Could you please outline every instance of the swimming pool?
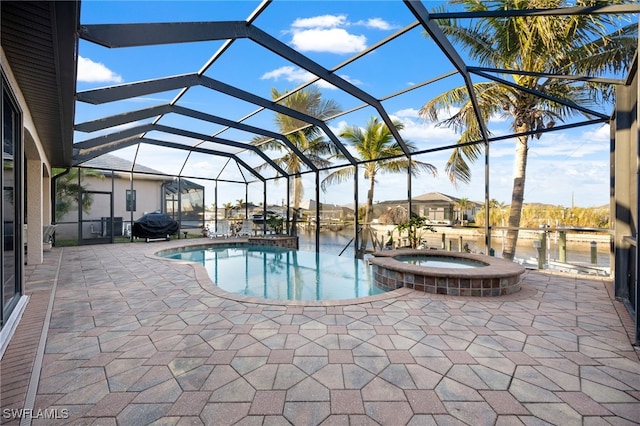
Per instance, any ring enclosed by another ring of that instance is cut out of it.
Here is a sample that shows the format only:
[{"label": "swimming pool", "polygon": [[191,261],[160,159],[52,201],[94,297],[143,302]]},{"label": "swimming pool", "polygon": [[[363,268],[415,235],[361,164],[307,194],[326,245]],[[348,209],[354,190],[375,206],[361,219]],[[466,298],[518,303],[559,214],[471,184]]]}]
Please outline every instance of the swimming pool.
[{"label": "swimming pool", "polygon": [[240,295],[282,300],[305,301],[337,300],[363,297],[379,294],[385,292],[373,284],[370,267],[363,260],[341,257],[329,254],[295,250],[274,247],[239,245],[215,245],[207,246],[186,247],[157,254],[166,258],[196,262],[203,265],[212,281],[223,290]]}]

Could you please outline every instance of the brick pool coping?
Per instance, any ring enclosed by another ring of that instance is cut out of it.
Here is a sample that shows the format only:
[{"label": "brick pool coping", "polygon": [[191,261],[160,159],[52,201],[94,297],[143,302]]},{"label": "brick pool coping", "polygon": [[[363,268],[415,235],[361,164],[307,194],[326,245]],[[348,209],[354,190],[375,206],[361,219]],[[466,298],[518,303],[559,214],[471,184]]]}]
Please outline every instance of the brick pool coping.
[{"label": "brick pool coping", "polygon": [[[465,253],[436,250],[400,249],[375,252],[373,258],[369,259],[369,263],[373,266],[374,278],[374,283],[381,288],[391,290],[402,288],[408,288],[426,293],[461,296],[492,297],[517,293],[520,289],[520,277],[526,271],[522,265],[499,258],[471,253]],[[393,257],[402,256],[435,256],[445,258],[468,259],[485,264],[485,266],[474,268],[439,268],[421,266],[400,261]]]}]

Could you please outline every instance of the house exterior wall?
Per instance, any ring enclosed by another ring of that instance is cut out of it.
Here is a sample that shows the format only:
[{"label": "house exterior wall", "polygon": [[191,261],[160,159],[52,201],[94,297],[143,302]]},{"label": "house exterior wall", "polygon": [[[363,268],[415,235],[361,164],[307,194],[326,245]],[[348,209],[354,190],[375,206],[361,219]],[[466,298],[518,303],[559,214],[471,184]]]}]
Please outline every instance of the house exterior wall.
[{"label": "house exterior wall", "polygon": [[[82,184],[86,190],[113,193],[113,207],[114,225],[118,225],[119,230],[115,230],[115,236],[126,235],[126,229],[131,222],[137,220],[146,213],[162,209],[162,184],[166,181],[161,179],[142,179],[134,175],[133,188],[136,195],[135,211],[127,211],[126,198],[127,190],[131,189],[131,183],[128,176],[120,174],[116,174],[113,179],[108,175],[103,178],[92,176],[86,176],[82,178]],[[110,216],[110,203],[111,199],[108,195],[98,194],[93,194],[93,201],[89,213],[82,212],[83,223],[83,237],[101,234],[106,224],[101,218]],[[63,239],[76,239],[78,235],[78,211],[76,207],[59,221],[63,223],[56,232],[56,238]],[[114,218],[121,218],[121,229],[120,220]]]},{"label": "house exterior wall", "polygon": [[[84,179],[84,185],[90,190],[111,192],[113,188],[114,217],[122,217],[126,220],[131,220],[132,215],[134,221],[138,219],[146,213],[162,209],[161,185],[166,181],[162,180],[140,179],[134,178],[133,185],[133,189],[128,177],[115,175],[113,179],[113,186],[111,176],[105,176],[103,180],[96,177],[88,177]],[[136,193],[135,211],[127,211],[126,198],[126,192],[132,188]],[[96,200],[91,210],[107,213],[109,212],[108,199]]]},{"label": "house exterior wall", "polygon": [[[0,302],[0,357],[4,351],[26,302],[24,283],[24,259],[30,263],[41,263],[43,246],[42,241],[42,228],[44,220],[50,214],[46,210],[50,203],[50,197],[43,192],[43,168],[50,169],[49,162],[26,101],[7,60],[4,50],[0,46],[0,78],[2,85],[1,95],[3,104],[2,125],[3,130],[7,116],[4,106],[9,105],[17,114],[11,122],[15,124],[14,137],[10,138],[14,146],[13,154],[5,160],[3,139],[3,172],[2,176],[3,196],[2,260],[0,266],[2,270],[2,288]],[[30,191],[26,195],[25,176],[28,172],[29,181],[40,191]],[[31,242],[26,260],[22,248],[27,241]],[[29,213],[25,213],[24,202],[28,196]],[[27,215],[30,227],[24,232],[25,219]],[[25,153],[29,154],[29,162],[25,158]]]}]

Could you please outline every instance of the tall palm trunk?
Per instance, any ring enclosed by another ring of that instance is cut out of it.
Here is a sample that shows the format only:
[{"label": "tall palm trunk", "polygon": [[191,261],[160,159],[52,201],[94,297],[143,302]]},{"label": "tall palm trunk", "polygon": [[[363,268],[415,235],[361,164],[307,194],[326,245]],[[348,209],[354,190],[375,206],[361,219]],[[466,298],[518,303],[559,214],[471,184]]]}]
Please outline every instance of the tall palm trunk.
[{"label": "tall palm trunk", "polygon": [[300,175],[295,175],[293,178],[292,187],[292,191],[293,204],[292,208],[293,212],[293,218],[290,231],[290,236],[297,236],[297,217],[300,207],[302,196],[302,181]]},{"label": "tall palm trunk", "polygon": [[[528,136],[522,136],[517,138],[514,162],[514,174],[512,198],[508,223],[508,227],[507,236],[503,253],[503,259],[513,260],[515,254],[518,237],[524,197],[526,171],[528,151]],[[516,132],[525,131],[527,129],[517,129]]]},{"label": "tall palm trunk", "polygon": [[364,223],[362,228],[361,237],[361,245],[358,257],[362,258],[363,257],[367,247],[369,239],[370,227],[370,221],[372,214],[373,197],[374,191],[375,177],[372,173],[369,177],[369,189],[367,195],[367,203],[365,212]]}]

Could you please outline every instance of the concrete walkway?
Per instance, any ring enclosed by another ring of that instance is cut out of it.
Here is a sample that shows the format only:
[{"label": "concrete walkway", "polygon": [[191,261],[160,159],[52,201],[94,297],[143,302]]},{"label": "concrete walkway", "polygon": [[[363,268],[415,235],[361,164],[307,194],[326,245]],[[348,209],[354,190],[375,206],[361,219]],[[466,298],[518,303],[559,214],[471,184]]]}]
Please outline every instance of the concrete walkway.
[{"label": "concrete walkway", "polygon": [[[640,423],[640,363],[630,339],[632,320],[622,304],[613,300],[608,281],[527,271],[520,294],[496,298],[433,297],[403,289],[374,299],[325,303],[264,303],[215,291],[202,266],[154,258],[154,251],[186,243],[179,241],[56,248],[46,254],[44,265],[26,267],[27,289],[30,299],[20,325],[1,361],[2,424],[20,424],[129,425],[406,425],[628,425]],[[206,240],[187,240],[192,245]]]}]

